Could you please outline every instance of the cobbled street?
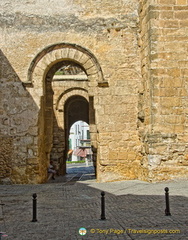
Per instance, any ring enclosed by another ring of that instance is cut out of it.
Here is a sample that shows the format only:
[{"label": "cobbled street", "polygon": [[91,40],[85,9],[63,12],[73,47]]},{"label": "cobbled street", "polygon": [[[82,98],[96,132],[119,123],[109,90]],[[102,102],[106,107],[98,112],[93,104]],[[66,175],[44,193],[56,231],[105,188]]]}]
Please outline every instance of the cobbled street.
[{"label": "cobbled street", "polygon": [[[82,164],[68,164],[67,175],[63,177],[59,176],[45,184],[35,185],[0,185],[0,231],[5,232],[0,239],[11,240],[93,240],[103,239],[112,240],[118,239],[133,240],[145,240],[150,239],[159,240],[184,240],[188,239],[188,181],[181,180],[158,183],[149,183],[136,180],[106,183],[97,183],[95,179],[92,165],[89,162],[89,166]],[[165,187],[169,188],[170,216],[165,216]],[[106,220],[101,220],[101,192],[105,191],[105,216]],[[37,210],[35,222],[32,222],[33,218],[33,194],[37,193]]]}]

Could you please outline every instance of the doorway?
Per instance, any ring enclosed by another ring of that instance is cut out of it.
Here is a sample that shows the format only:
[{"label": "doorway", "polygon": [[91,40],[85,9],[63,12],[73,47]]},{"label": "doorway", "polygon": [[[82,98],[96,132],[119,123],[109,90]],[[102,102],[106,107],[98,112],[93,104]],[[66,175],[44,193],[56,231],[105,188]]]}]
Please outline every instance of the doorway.
[{"label": "doorway", "polygon": [[90,128],[92,149],[95,163],[97,163],[97,152],[98,146],[97,135],[98,137],[97,125],[95,119],[95,106],[98,101],[97,91],[98,87],[105,87],[106,83],[104,80],[102,71],[99,63],[95,56],[87,49],[79,45],[67,43],[60,43],[48,46],[39,52],[32,61],[28,70],[28,80],[25,85],[30,91],[30,93],[34,98],[38,107],[38,130],[36,140],[38,151],[37,159],[39,168],[38,182],[43,182],[46,180],[47,170],[49,160],[55,160],[59,165],[60,175],[64,175],[66,172],[66,155],[68,148],[68,132],[71,126],[75,121],[82,120],[89,124]]}]

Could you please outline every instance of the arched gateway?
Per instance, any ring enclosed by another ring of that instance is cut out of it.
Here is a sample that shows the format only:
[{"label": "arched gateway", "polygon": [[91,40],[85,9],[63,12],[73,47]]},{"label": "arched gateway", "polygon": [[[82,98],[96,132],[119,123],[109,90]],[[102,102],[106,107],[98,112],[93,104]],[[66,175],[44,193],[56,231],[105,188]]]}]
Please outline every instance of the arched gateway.
[{"label": "arched gateway", "polygon": [[[187,12],[186,0],[169,1],[168,18],[166,16],[167,6],[166,1],[118,0],[108,2],[92,0],[62,1],[61,7],[44,8],[44,0],[22,1],[0,1],[1,42],[0,57],[0,176],[0,183],[36,183],[45,182],[47,178],[46,168],[50,157],[59,162],[61,173],[65,173],[65,154],[67,146],[67,132],[71,123],[79,119],[88,120],[90,130],[91,142],[97,155],[97,181],[102,182],[136,179],[154,182],[188,177],[188,107],[187,103],[188,93],[187,74],[188,62],[184,55],[188,40],[187,29],[187,22],[183,17]],[[56,0],[51,0],[51,5]]]},{"label": "arched gateway", "polygon": [[[97,148],[96,138],[97,134],[96,128],[94,104],[94,95],[97,88],[106,84],[104,81],[102,71],[98,62],[94,55],[86,49],[78,45],[65,43],[58,43],[50,46],[42,50],[33,60],[29,68],[28,75],[28,80],[25,85],[39,107],[38,118],[38,146],[39,182],[45,181],[46,177],[46,171],[49,160],[52,159],[58,162],[60,174],[66,174],[66,155],[68,148],[68,133],[72,124],[78,120],[82,120],[86,122],[90,125],[91,143],[96,150]],[[62,71],[60,75],[55,74],[58,70]]]}]

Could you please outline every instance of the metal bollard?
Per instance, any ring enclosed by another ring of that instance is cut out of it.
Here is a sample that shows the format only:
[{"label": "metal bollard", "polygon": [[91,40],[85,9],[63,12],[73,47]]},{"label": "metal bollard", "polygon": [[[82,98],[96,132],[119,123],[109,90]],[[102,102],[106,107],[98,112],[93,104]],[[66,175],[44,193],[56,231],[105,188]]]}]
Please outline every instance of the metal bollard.
[{"label": "metal bollard", "polygon": [[37,195],[35,192],[33,195],[33,217],[32,222],[37,222],[37,200],[36,197],[37,199]]},{"label": "metal bollard", "polygon": [[171,216],[170,210],[169,199],[169,188],[167,187],[163,190],[165,190],[165,196],[166,204],[165,215],[167,216]]},{"label": "metal bollard", "polygon": [[106,220],[105,213],[105,193],[103,190],[101,193],[101,220]]}]

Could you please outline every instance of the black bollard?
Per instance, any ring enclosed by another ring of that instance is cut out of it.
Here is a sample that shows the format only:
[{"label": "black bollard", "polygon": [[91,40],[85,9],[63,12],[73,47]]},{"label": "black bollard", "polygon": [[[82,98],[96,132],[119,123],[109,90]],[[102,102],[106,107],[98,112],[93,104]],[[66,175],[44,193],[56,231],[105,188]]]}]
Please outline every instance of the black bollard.
[{"label": "black bollard", "polygon": [[105,213],[105,193],[103,190],[101,193],[101,220],[106,220]]},{"label": "black bollard", "polygon": [[37,194],[35,194],[37,193],[33,194],[33,217],[32,222],[37,222],[37,201],[36,197],[37,199]]},{"label": "black bollard", "polygon": [[171,216],[170,210],[169,199],[169,188],[167,187],[163,190],[165,190],[165,196],[166,204],[165,215],[167,216]]}]

